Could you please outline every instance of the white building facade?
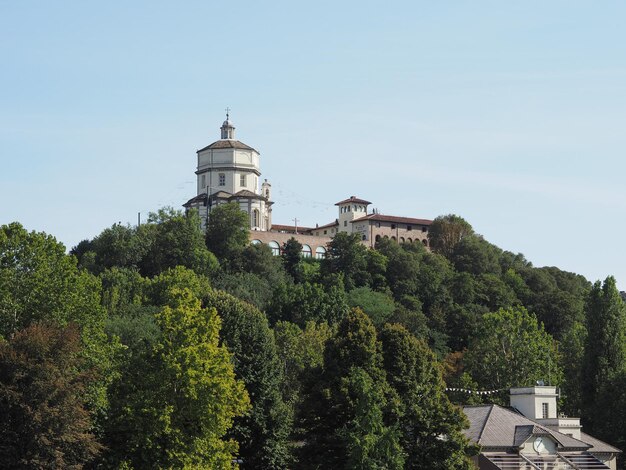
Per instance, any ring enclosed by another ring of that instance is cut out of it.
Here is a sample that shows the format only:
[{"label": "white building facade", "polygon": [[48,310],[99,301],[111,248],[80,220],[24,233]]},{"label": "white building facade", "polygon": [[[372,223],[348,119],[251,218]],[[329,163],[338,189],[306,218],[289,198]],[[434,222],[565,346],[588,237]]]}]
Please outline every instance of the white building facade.
[{"label": "white building facade", "polygon": [[249,215],[250,229],[254,231],[268,231],[271,227],[271,184],[265,179],[261,184],[260,157],[259,151],[235,139],[235,128],[228,115],[221,128],[221,139],[197,151],[197,195],[183,205],[187,210],[194,209],[198,211],[202,222],[202,227],[205,228],[213,208],[221,204],[232,202],[238,203],[241,209]]}]

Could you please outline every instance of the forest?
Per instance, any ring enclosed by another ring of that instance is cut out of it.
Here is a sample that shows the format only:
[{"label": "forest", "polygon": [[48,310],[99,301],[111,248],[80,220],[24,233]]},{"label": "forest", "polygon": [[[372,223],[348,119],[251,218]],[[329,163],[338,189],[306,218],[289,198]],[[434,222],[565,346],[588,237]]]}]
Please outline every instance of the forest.
[{"label": "forest", "polygon": [[[479,451],[462,434],[468,423],[459,405],[486,402],[507,405],[509,386],[530,386],[541,380],[561,389],[560,409],[570,416],[581,416],[585,432],[626,450],[626,308],[612,276],[592,284],[582,276],[552,267],[535,267],[521,254],[500,249],[475,232],[470,223],[455,214],[436,217],[429,231],[429,247],[381,239],[374,249],[365,248],[358,235],[340,233],[330,242],[325,259],[302,258],[302,246],[292,238],[276,257],[267,246],[249,244],[248,217],[235,203],[214,207],[206,232],[201,230],[197,214],[162,208],[139,227],[115,224],[69,250],[48,233],[29,231],[17,221],[0,227],[0,468],[187,469],[472,469],[470,457]],[[496,391],[486,396],[458,389]]]}]

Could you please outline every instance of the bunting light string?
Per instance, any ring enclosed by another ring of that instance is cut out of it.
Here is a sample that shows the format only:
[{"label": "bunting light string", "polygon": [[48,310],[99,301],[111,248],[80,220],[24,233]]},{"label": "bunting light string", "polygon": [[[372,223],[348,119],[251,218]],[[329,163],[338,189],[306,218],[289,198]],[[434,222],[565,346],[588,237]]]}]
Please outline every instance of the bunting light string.
[{"label": "bunting light string", "polygon": [[508,390],[507,388],[491,390],[473,390],[461,388],[446,388],[445,390],[447,391],[465,393],[469,394],[484,395],[489,395]]}]

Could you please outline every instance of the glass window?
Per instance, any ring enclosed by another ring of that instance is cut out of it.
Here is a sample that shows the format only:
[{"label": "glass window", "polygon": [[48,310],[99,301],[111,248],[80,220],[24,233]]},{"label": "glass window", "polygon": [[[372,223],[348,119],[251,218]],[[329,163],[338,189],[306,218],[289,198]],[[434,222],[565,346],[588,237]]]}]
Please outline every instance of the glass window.
[{"label": "glass window", "polygon": [[252,245],[257,245],[262,243],[261,241],[257,239],[253,239],[251,242]]},{"label": "glass window", "polygon": [[280,254],[280,245],[275,241],[270,241],[268,245],[270,248],[274,256],[279,256]]},{"label": "glass window", "polygon": [[344,221],[344,227],[347,227],[347,221]]},{"label": "glass window", "polygon": [[542,417],[543,419],[547,419],[549,416],[549,404],[547,403],[542,403]]},{"label": "glass window", "polygon": [[206,175],[202,175],[201,178],[201,187],[203,190],[206,186]]},{"label": "glass window", "polygon": [[321,247],[317,247],[315,251],[315,258],[317,259],[321,259],[325,258],[326,254],[326,250],[325,248],[320,246]]},{"label": "glass window", "polygon": [[219,173],[219,186],[225,186],[225,174],[223,173]]},{"label": "glass window", "polygon": [[412,226],[411,225],[407,225],[407,231],[411,231],[412,230]]},{"label": "glass window", "polygon": [[311,247],[309,245],[303,244],[302,247],[302,257],[306,258],[310,258],[312,255]]},{"label": "glass window", "polygon": [[391,229],[396,229],[396,224],[391,224]]},{"label": "glass window", "polygon": [[253,227],[258,227],[259,225],[259,211],[256,209],[254,209],[253,212]]},{"label": "glass window", "polygon": [[245,187],[246,185],[246,176],[245,174],[241,174],[240,177],[240,186]]}]

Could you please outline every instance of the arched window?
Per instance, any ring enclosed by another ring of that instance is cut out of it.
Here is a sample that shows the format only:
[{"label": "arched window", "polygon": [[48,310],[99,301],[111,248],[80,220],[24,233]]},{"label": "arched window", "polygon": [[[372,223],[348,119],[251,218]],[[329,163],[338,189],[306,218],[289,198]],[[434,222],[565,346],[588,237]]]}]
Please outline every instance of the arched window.
[{"label": "arched window", "polygon": [[280,245],[275,241],[270,241],[268,244],[274,256],[279,256],[280,254]]},{"label": "arched window", "polygon": [[427,239],[423,239],[422,242],[424,245],[424,246],[428,246],[428,241]]},{"label": "arched window", "polygon": [[306,258],[310,258],[312,255],[311,247],[309,245],[305,244],[303,244],[302,247],[302,257]]},{"label": "arched window", "polygon": [[390,238],[394,241],[397,241],[395,236],[393,236]]},{"label": "arched window", "polygon": [[400,237],[400,243],[405,243],[405,241],[404,237]]},{"label": "arched window", "polygon": [[411,238],[407,238],[407,242],[410,243],[414,242],[413,241]]},{"label": "arched window", "polygon": [[375,237],[375,241],[377,242],[380,241],[381,237],[380,235],[376,235]]},{"label": "arched window", "polygon": [[253,239],[250,243],[253,245],[257,245],[262,243],[261,241],[257,239]]},{"label": "arched window", "polygon": [[326,249],[323,247],[320,246],[316,248],[315,253],[315,258],[317,259],[321,259],[325,258],[326,254]]},{"label": "arched window", "polygon": [[259,211],[256,209],[254,209],[252,213],[253,217],[253,227],[258,227],[259,225]]}]

